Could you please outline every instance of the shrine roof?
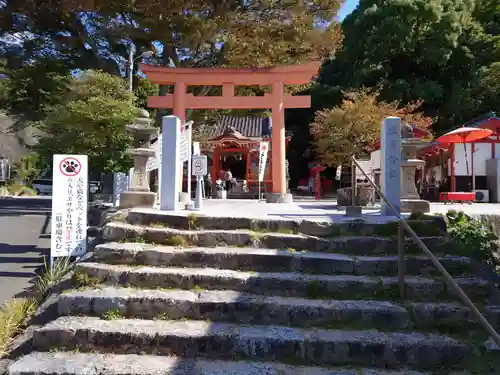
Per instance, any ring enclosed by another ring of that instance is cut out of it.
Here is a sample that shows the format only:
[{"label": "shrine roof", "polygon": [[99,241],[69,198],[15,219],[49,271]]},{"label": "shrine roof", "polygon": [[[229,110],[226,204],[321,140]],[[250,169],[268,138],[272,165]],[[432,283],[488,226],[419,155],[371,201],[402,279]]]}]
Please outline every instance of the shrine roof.
[{"label": "shrine roof", "polygon": [[213,139],[221,137],[229,131],[227,130],[233,130],[241,134],[241,136],[248,138],[261,138],[270,136],[271,129],[269,117],[257,117],[245,116],[247,117],[223,115],[218,120],[214,126],[209,126],[203,133],[203,137]]},{"label": "shrine roof", "polygon": [[294,84],[299,85],[308,83],[318,72],[321,65],[320,60],[307,63],[280,67],[254,68],[175,68],[171,67],[155,66],[148,64],[140,64],[140,69],[153,83],[162,84],[172,84],[178,82],[183,82],[188,85],[221,85],[227,83],[237,85],[270,85],[276,81],[281,81],[285,84]]}]

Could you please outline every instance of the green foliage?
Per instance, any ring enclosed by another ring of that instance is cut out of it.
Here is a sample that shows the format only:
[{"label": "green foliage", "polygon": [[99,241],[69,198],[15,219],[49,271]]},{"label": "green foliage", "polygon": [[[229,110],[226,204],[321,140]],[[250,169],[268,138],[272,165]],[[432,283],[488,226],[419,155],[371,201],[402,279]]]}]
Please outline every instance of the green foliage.
[{"label": "green foliage", "polygon": [[30,187],[34,179],[38,178],[40,174],[47,166],[37,152],[33,151],[22,157],[19,161],[15,162],[13,166],[13,172],[15,176],[19,177],[22,181],[26,182]]},{"label": "green foliage", "polygon": [[51,107],[47,112],[47,116],[37,124],[43,135],[39,138],[39,142],[34,149],[40,154],[43,160],[50,163],[53,154],[85,154],[89,156],[90,168],[95,171],[127,171],[131,162],[124,152],[131,145],[132,135],[124,126],[134,122],[136,118],[138,109],[134,104],[134,95],[128,91],[122,78],[98,71],[85,71],[77,77],[71,79],[67,94],[63,103]]},{"label": "green foliage", "polygon": [[486,77],[494,78],[490,66],[500,60],[499,15],[498,2],[493,0],[389,0],[382,2],[375,0],[362,0],[356,10],[343,21],[344,42],[342,49],[324,67],[320,76],[320,82],[347,90],[365,87],[380,90],[380,100],[387,101],[397,100],[404,104],[420,99],[424,101],[423,112],[434,119],[434,131],[439,133],[489,111],[500,110],[500,92],[497,85],[488,84]]},{"label": "green foliage", "polygon": [[148,79],[139,78],[136,82],[134,86],[135,103],[136,107],[146,109],[149,113],[151,119],[155,119],[156,115],[156,110],[148,108],[147,101],[149,96],[159,96],[159,86],[153,83]]},{"label": "green foliage", "polygon": [[72,78],[68,75],[68,69],[60,62],[48,59],[42,59],[25,65],[19,69],[11,71],[8,79],[3,80],[5,98],[3,102],[8,114],[21,118],[22,120],[35,121],[43,119],[47,111],[54,106],[61,103],[66,96],[68,84]]},{"label": "green foliage", "polygon": [[498,242],[499,238],[494,234],[492,230],[479,220],[472,218],[464,213],[451,210],[446,213],[446,216],[449,234],[455,239],[460,247],[462,254],[484,262],[497,270],[500,265]]},{"label": "green foliage", "polygon": [[[54,44],[60,59],[71,62],[74,68],[101,69],[107,72],[116,74],[120,58],[127,60],[127,41],[132,41],[138,51],[150,49],[152,41],[159,41],[163,46],[163,54],[158,62],[168,66],[170,57],[177,66],[265,66],[301,62],[329,55],[339,44],[341,36],[336,18],[342,0],[328,0],[292,1],[287,0],[267,1],[250,1],[230,0],[221,2],[208,0],[200,1],[181,0],[173,2],[165,1],[142,1],[138,9],[132,1],[126,4],[113,1],[101,1],[97,12],[82,12],[73,8],[65,2],[45,2],[29,3],[8,1],[0,14],[0,33],[30,33],[31,40],[24,47],[23,52],[28,59],[50,51],[47,47]],[[23,22],[17,21],[22,17]]]}]

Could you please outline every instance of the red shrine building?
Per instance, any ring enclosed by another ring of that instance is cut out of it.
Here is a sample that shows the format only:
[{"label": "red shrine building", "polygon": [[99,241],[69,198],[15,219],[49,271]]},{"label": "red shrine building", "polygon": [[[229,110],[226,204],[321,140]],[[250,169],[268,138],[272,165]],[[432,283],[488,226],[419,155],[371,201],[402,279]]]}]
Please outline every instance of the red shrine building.
[{"label": "red shrine building", "polygon": [[[228,168],[239,183],[245,180],[248,192],[258,189],[258,174],[259,148],[260,142],[270,142],[268,161],[266,164],[263,182],[261,184],[263,191],[271,191],[273,178],[272,157],[272,121],[270,117],[259,117],[221,116],[215,125],[209,127],[200,134],[201,141],[200,146],[202,153],[208,156],[208,168],[213,181],[217,180]],[[286,131],[285,138],[285,147],[287,147],[292,135]]]},{"label": "red shrine building", "polygon": [[438,186],[440,191],[448,191],[452,192],[469,191],[469,185],[477,193],[476,197],[480,196],[483,202],[499,202],[499,192],[500,140],[500,119],[495,113],[491,112],[462,125],[468,127],[487,128],[493,131],[492,135],[487,138],[465,144],[461,143],[445,145],[433,142],[421,151],[419,157],[426,162],[424,173],[424,184],[431,186]]}]

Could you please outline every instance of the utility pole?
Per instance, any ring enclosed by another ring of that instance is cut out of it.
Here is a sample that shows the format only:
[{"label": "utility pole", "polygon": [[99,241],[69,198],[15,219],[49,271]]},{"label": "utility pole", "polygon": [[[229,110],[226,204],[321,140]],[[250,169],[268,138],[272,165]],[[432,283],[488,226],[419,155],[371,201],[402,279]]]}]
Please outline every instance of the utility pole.
[{"label": "utility pole", "polygon": [[132,92],[133,90],[133,78],[134,58],[134,52],[132,48],[130,48],[129,51],[128,71],[129,85],[129,91]]},{"label": "utility pole", "polygon": [[129,91],[133,93],[133,81],[134,63],[136,60],[145,57],[151,57],[155,54],[154,53],[153,51],[147,51],[142,53],[138,56],[134,58],[134,50],[130,47],[129,51],[128,64],[128,71]]}]

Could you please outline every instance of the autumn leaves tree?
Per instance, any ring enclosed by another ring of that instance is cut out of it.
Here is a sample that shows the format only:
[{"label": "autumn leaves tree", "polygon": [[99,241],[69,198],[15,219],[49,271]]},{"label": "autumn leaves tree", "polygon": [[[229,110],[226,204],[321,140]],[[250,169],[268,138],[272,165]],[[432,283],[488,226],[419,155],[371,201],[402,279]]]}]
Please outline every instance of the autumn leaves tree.
[{"label": "autumn leaves tree", "polygon": [[373,149],[380,134],[381,121],[388,116],[395,116],[412,125],[429,130],[433,120],[424,116],[419,110],[422,104],[421,100],[402,107],[398,101],[388,102],[378,101],[379,94],[364,90],[345,92],[345,97],[341,104],[332,108],[317,111],[310,128],[313,139],[313,146],[319,160],[324,164],[330,166],[339,165],[348,161],[350,156],[368,156]]}]

